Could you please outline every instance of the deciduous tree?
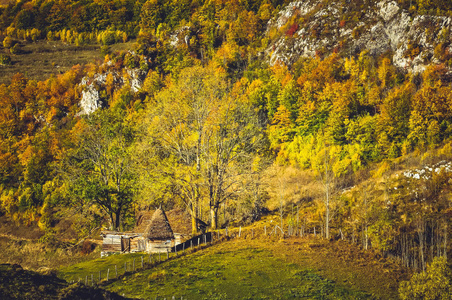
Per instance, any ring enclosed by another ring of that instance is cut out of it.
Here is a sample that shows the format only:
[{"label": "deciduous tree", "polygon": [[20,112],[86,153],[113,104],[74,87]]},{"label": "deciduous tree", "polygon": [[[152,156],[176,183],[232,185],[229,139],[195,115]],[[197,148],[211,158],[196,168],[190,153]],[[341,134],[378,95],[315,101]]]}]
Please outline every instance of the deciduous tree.
[{"label": "deciduous tree", "polygon": [[74,149],[66,157],[61,171],[69,186],[74,198],[83,200],[87,203],[100,206],[109,217],[111,222],[111,229],[118,230],[123,224],[123,218],[132,205],[134,187],[134,182],[130,149],[134,136],[133,131],[115,111],[99,110],[85,118],[80,132],[74,132],[77,138]]}]

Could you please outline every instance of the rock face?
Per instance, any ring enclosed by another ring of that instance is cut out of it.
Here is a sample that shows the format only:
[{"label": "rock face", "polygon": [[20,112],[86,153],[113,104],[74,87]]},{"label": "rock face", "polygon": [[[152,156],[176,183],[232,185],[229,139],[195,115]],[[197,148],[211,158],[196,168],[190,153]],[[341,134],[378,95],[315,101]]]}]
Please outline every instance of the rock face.
[{"label": "rock face", "polygon": [[116,71],[107,71],[100,74],[96,74],[92,77],[84,77],[79,85],[82,90],[81,94],[80,107],[81,109],[79,115],[85,115],[93,113],[99,108],[107,105],[106,100],[101,98],[100,92],[106,89],[108,75],[112,75],[114,88],[115,89],[121,88],[126,82],[129,84],[131,92],[134,93],[138,92],[142,87],[144,79],[146,76],[146,72],[138,68],[133,69],[125,68],[127,80]]},{"label": "rock face", "polygon": [[99,94],[97,90],[92,86],[87,86],[86,90],[82,91],[82,98],[80,102],[81,110],[80,114],[82,115],[86,114],[90,114],[95,111],[101,106]]},{"label": "rock face", "polygon": [[[272,20],[268,23],[267,34],[278,31],[280,35],[272,40],[274,41],[266,51],[271,64],[281,61],[289,65],[295,62],[301,56],[311,56],[335,52],[340,52],[346,55],[353,55],[365,50],[374,55],[390,53],[396,66],[407,71],[415,72],[422,72],[428,64],[443,62],[441,57],[436,57],[435,48],[438,44],[449,45],[451,36],[450,32],[451,18],[438,16],[418,15],[403,9],[394,1],[383,0],[378,2],[372,2],[359,6],[355,5],[353,1],[331,1],[327,5],[317,0],[307,0],[305,1],[296,1],[289,4],[280,12],[277,18]],[[447,46],[444,51],[450,51]]]},{"label": "rock face", "polygon": [[134,93],[138,92],[141,88],[143,84],[144,79],[146,75],[146,72],[140,69],[136,68],[137,69],[126,69],[127,73],[128,74],[130,78],[129,82],[131,90]]}]

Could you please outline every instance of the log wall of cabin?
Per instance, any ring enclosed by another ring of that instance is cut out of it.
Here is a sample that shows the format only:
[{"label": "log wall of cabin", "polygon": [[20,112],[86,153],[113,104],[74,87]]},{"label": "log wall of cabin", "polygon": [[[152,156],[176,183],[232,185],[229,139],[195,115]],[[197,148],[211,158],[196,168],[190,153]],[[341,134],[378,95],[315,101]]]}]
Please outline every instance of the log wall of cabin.
[{"label": "log wall of cabin", "polygon": [[103,239],[102,247],[102,251],[105,252],[120,252],[121,250],[121,236],[119,235],[113,235],[107,234]]},{"label": "log wall of cabin", "polygon": [[146,245],[146,251],[150,253],[166,253],[166,252],[171,250],[171,247],[175,246],[174,245],[174,240],[147,240]]}]

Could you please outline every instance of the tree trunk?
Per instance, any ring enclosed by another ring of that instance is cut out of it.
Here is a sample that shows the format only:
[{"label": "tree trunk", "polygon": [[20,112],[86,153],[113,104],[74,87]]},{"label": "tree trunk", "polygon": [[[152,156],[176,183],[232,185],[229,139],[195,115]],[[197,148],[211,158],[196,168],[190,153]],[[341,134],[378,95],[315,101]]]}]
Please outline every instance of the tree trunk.
[{"label": "tree trunk", "polygon": [[192,230],[192,234],[193,236],[197,235],[198,231],[197,212],[197,205],[193,205],[192,203],[191,208],[191,212]]},{"label": "tree trunk", "polygon": [[425,267],[424,248],[424,242],[425,228],[425,224],[423,220],[419,220],[417,224],[418,235],[419,241],[419,265],[423,272],[425,272]]},{"label": "tree trunk", "polygon": [[329,221],[330,215],[329,198],[329,180],[327,180],[326,191],[326,203],[325,220],[325,235],[326,239],[329,239]]},{"label": "tree trunk", "polygon": [[196,218],[194,214],[192,214],[192,235],[196,235],[197,233],[197,222]]},{"label": "tree trunk", "polygon": [[325,183],[325,235],[326,239],[329,239],[329,231],[330,211],[330,171],[331,173],[330,166],[329,158],[329,153],[328,151],[326,156],[325,154],[324,168],[325,166],[325,173],[324,177]]},{"label": "tree trunk", "polygon": [[109,213],[110,219],[111,224],[110,229],[114,231],[115,229],[116,231],[115,224],[115,219],[113,213],[109,212],[111,213]]},{"label": "tree trunk", "polygon": [[121,211],[115,213],[115,230],[118,230],[119,229],[121,225],[120,218],[120,212]]},{"label": "tree trunk", "polygon": [[218,206],[212,206],[210,210],[211,214],[211,228],[212,230],[216,230],[218,227]]}]

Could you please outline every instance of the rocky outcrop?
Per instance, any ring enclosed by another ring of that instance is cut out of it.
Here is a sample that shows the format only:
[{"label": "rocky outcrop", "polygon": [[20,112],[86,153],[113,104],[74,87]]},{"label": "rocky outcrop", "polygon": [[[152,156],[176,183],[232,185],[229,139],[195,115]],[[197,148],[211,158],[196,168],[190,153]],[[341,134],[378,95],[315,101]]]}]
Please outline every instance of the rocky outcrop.
[{"label": "rocky outcrop", "polygon": [[119,73],[115,71],[108,71],[96,74],[92,77],[84,77],[79,85],[82,90],[81,94],[80,107],[81,108],[79,115],[91,114],[99,108],[106,105],[107,99],[101,99],[101,91],[106,89],[107,81],[107,77],[111,74],[113,78],[114,89],[120,89],[125,83],[129,84],[131,92],[134,93],[138,92],[141,88],[144,80],[146,76],[146,72],[138,68],[133,69],[125,68],[125,72],[128,76],[123,76]]},{"label": "rocky outcrop", "polygon": [[129,76],[129,84],[132,92],[134,93],[138,92],[141,88],[143,84],[144,79],[146,75],[146,72],[140,69],[136,68],[137,69],[126,69],[126,71]]},{"label": "rocky outcrop", "polygon": [[391,53],[395,65],[402,69],[416,73],[424,70],[427,65],[441,62],[443,58],[435,56],[435,47],[440,43],[447,45],[445,51],[449,51],[451,18],[438,16],[418,15],[403,9],[394,1],[385,0],[360,7],[353,7],[353,1],[332,1],[327,5],[318,1],[309,0],[305,1],[295,1],[286,6],[275,19],[271,20],[268,24],[267,35],[277,30],[280,34],[266,50],[270,63],[275,64],[278,60],[289,65],[295,62],[301,56],[309,56],[320,55],[335,52],[340,52],[346,55],[353,55],[365,50],[374,55],[379,55],[387,52]]}]

